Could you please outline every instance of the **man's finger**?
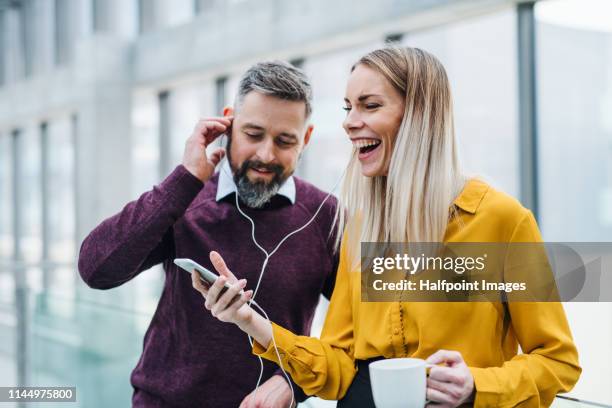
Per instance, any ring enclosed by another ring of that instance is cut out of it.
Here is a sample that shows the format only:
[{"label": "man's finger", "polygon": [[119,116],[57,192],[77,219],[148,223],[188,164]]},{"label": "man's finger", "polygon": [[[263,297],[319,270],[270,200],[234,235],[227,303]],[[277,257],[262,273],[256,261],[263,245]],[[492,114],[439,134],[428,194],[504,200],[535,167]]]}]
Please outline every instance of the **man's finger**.
[{"label": "man's finger", "polygon": [[222,159],[225,155],[226,153],[224,148],[218,148],[211,154],[210,159],[213,165],[216,166]]},{"label": "man's finger", "polygon": [[200,122],[204,122],[215,121],[221,123],[225,125],[230,125],[233,118],[233,116],[220,116],[218,117],[214,117],[202,118],[201,117]]},{"label": "man's finger", "polygon": [[231,124],[231,119],[230,119],[223,117],[212,117],[208,118],[203,118],[198,121],[196,125],[194,130],[199,132],[201,130],[206,127],[206,124],[211,122],[215,122],[221,124],[225,126],[230,126]]},{"label": "man's finger", "polygon": [[221,124],[216,122],[207,122],[204,128],[200,133],[205,140],[207,146],[208,145],[213,142],[213,141],[227,130],[227,126]]},{"label": "man's finger", "polygon": [[228,126],[228,125],[213,121],[207,121],[205,122],[204,122],[201,130],[202,132],[207,131],[218,131],[222,132],[226,130]]},{"label": "man's finger", "polygon": [[210,259],[213,265],[219,274],[228,278],[228,282],[233,283],[238,280],[228,268],[225,262],[219,253],[215,251],[210,251]]}]

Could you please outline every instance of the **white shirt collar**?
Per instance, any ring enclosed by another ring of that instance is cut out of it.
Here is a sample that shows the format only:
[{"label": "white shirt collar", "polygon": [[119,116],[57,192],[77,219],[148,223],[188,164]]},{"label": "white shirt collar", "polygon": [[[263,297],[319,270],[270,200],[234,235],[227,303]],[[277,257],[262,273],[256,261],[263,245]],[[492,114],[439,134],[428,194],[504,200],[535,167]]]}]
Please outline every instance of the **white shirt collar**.
[{"label": "white shirt collar", "polygon": [[[233,179],[233,174],[229,165],[229,162],[226,158],[221,165],[216,196],[216,200],[217,202],[232,193],[236,192],[236,186]],[[290,200],[291,204],[295,203],[296,194],[295,183],[292,175],[281,185],[277,193],[277,194],[285,197]]]}]

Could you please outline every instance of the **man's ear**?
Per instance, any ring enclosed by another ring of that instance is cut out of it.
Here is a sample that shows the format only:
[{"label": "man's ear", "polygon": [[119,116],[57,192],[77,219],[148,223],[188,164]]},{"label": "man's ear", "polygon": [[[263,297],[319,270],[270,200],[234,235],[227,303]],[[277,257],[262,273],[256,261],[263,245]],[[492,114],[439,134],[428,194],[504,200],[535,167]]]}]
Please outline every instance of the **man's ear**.
[{"label": "man's ear", "polygon": [[305,133],[304,140],[304,148],[309,143],[314,126],[311,123],[307,128]]},{"label": "man's ear", "polygon": [[223,116],[227,117],[229,116],[233,116],[234,112],[234,109],[230,106],[225,106],[223,109]]}]

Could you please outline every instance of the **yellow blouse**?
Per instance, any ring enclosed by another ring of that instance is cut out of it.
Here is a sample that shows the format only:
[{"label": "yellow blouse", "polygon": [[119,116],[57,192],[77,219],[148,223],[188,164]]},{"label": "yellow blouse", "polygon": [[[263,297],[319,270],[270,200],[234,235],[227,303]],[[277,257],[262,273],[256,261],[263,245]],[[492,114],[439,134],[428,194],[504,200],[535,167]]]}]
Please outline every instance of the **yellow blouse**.
[{"label": "yellow blouse", "polygon": [[[476,393],[474,405],[478,407],[549,406],[557,393],[570,391],[581,373],[577,353],[561,303],[509,302],[508,308],[511,321],[509,329],[503,330],[504,309],[501,303],[479,302],[361,302],[360,271],[350,271],[346,250],[342,246],[336,284],[320,339],[296,335],[273,323],[273,334],[284,368],[307,394],[331,400],[342,399],[356,374],[355,361],[379,357],[416,357],[425,359],[440,349],[455,350],[461,353],[474,378]],[[542,242],[534,216],[514,199],[481,181],[473,179],[468,182],[454,202],[459,214],[449,223],[444,242]],[[267,349],[254,342],[253,353],[279,364],[272,341]],[[519,345],[523,353],[518,354]]]}]

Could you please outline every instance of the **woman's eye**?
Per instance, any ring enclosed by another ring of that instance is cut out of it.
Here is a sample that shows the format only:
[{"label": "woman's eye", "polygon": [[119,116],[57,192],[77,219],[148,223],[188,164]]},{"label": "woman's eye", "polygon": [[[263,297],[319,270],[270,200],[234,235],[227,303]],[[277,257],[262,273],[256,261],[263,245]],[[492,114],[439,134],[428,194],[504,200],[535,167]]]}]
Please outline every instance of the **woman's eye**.
[{"label": "woman's eye", "polygon": [[341,108],[343,109],[343,110],[347,112],[349,112],[351,109],[351,107],[346,106]]},{"label": "woman's eye", "polygon": [[371,104],[367,104],[366,107],[368,109],[375,109],[381,106],[380,104],[372,103]]},{"label": "woman's eye", "polygon": [[251,138],[259,138],[263,135],[259,134],[255,134],[247,133],[245,134]]}]

